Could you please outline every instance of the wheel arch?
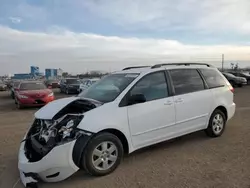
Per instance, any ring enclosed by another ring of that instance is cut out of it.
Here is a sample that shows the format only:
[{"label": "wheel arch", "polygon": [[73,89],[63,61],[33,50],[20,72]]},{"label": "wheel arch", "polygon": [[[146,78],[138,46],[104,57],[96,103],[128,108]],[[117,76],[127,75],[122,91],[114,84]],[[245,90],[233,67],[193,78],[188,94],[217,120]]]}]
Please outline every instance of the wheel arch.
[{"label": "wheel arch", "polygon": [[107,128],[109,129],[105,129],[98,132],[97,134],[104,133],[102,132],[107,132],[113,134],[119,138],[122,143],[125,155],[126,154],[128,154],[130,150],[129,144],[127,139],[125,135],[125,134],[118,130],[113,128]]},{"label": "wheel arch", "polygon": [[228,119],[228,112],[225,106],[220,105],[221,106],[217,106],[219,107],[215,108],[213,112],[216,110],[219,110],[223,112],[226,118],[227,121]]}]

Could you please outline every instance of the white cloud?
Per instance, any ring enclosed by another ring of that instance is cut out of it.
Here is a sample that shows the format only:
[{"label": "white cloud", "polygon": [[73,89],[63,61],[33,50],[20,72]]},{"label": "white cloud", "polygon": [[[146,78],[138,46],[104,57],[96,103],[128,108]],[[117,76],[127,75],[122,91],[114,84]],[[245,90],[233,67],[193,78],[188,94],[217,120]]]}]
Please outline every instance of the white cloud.
[{"label": "white cloud", "polygon": [[1,64],[0,74],[18,72],[28,72],[29,65],[37,65],[43,68],[53,67],[55,68],[60,67],[65,70],[72,72],[81,72],[94,69],[105,70],[114,70],[128,65],[137,64],[154,64],[160,62],[191,61],[203,61],[210,62],[216,65],[220,63],[221,54],[224,53],[227,60],[250,61],[250,46],[222,45],[196,45],[184,44],[180,42],[172,40],[154,39],[125,38],[113,36],[106,36],[84,33],[76,33],[58,28],[47,33],[24,32],[0,26],[0,66]]},{"label": "white cloud", "polygon": [[17,24],[21,23],[22,21],[22,19],[18,17],[9,17],[9,19],[12,23]]},{"label": "white cloud", "polygon": [[137,28],[157,30],[196,30],[200,32],[233,31],[243,34],[249,34],[250,30],[250,0],[173,0],[115,0],[86,0],[82,5],[94,14],[104,18],[110,20],[116,24],[121,25],[128,29],[128,28],[133,29]]}]

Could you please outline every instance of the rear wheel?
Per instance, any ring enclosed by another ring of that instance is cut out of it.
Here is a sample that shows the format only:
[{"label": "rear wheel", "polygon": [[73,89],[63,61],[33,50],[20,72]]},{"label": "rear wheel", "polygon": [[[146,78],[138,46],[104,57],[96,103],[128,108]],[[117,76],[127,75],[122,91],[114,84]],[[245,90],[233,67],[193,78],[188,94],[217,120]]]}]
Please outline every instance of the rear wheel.
[{"label": "rear wheel", "polygon": [[206,133],[209,137],[218,137],[222,135],[225,129],[226,122],[226,118],[225,114],[220,110],[218,109],[214,111],[210,118],[208,127],[207,128],[205,131]]},{"label": "rear wheel", "polygon": [[103,176],[108,174],[112,172],[117,168],[120,163],[123,156],[124,151],[123,150],[123,146],[119,138],[116,136],[112,134],[108,133],[102,133],[90,140],[85,150],[84,151],[82,161],[82,165],[87,172],[92,175],[97,176]]}]

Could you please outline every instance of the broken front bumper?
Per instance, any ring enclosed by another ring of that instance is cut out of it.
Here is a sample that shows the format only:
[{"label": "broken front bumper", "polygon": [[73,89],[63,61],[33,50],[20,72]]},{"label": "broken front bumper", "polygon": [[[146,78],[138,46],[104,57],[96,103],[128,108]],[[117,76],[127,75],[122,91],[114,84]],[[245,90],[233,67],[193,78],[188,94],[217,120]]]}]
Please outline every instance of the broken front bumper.
[{"label": "broken front bumper", "polygon": [[35,183],[39,180],[41,180],[47,182],[56,182],[61,181],[67,178],[80,169],[74,164],[72,157],[73,150],[76,140],[55,147],[46,155],[40,160],[36,162],[29,162],[25,154],[25,141],[21,143],[20,149],[19,152],[18,167],[20,172],[20,178],[24,186],[31,185],[29,184]]}]

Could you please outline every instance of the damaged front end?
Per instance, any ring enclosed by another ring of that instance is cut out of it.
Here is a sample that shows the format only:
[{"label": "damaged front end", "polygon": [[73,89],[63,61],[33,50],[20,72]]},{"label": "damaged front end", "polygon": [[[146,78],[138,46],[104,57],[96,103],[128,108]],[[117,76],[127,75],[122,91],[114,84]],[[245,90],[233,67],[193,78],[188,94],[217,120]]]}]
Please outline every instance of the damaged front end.
[{"label": "damaged front end", "polygon": [[[30,183],[35,183],[40,179],[47,182],[55,182],[63,180],[67,178],[79,169],[79,162],[83,145],[81,141],[87,141],[91,137],[92,133],[77,128],[77,127],[84,117],[84,113],[93,109],[101,105],[98,101],[93,101],[88,99],[74,98],[69,99],[63,99],[50,103],[37,112],[35,120],[21,143],[19,154],[19,161],[18,165],[20,172],[20,176],[22,181],[25,186],[30,185]],[[64,107],[59,109],[58,108],[58,104]],[[64,106],[62,104],[64,102]],[[51,116],[51,118],[47,117]]]},{"label": "damaged front end", "polygon": [[25,153],[30,162],[35,162],[41,159],[55,147],[57,146],[77,139],[84,134],[87,135],[92,134],[85,131],[76,128],[84,117],[83,113],[95,108],[99,105],[89,100],[77,99],[79,100],[74,101],[63,108],[50,120],[42,119],[35,119],[35,120],[28,133],[25,140],[26,141],[25,148]]}]

